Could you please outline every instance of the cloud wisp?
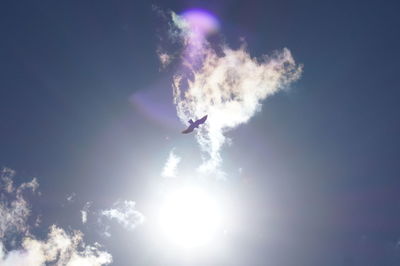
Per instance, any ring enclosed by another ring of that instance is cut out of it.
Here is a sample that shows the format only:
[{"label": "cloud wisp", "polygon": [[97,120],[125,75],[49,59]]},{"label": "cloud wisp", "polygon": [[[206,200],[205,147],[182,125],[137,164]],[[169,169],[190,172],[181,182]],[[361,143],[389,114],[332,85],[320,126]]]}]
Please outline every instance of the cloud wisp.
[{"label": "cloud wisp", "polygon": [[301,77],[302,65],[298,65],[293,58],[291,52],[285,48],[280,51],[276,51],[271,55],[264,55],[260,58],[252,58],[244,44],[238,49],[232,49],[226,44],[211,44],[204,35],[200,34],[195,25],[184,16],[180,16],[172,12],[170,25],[174,34],[169,37],[180,41],[183,48],[181,55],[181,68],[173,77],[173,94],[178,116],[182,122],[186,123],[189,119],[196,119],[208,114],[207,123],[196,133],[196,138],[204,155],[204,162],[199,168],[200,172],[217,173],[222,161],[220,153],[223,146],[227,141],[225,133],[249,121],[255,114],[261,110],[262,102],[268,97],[282,90]]},{"label": "cloud wisp", "polygon": [[80,212],[81,212],[81,220],[83,224],[86,224],[87,223],[88,215],[89,210],[92,204],[91,202],[86,202],[84,206]]},{"label": "cloud wisp", "polygon": [[68,194],[66,198],[67,202],[71,203],[75,201],[76,195],[76,193],[74,192],[70,193],[72,194]]},{"label": "cloud wisp", "polygon": [[27,220],[31,213],[31,211],[28,203],[23,196],[24,190],[29,189],[33,192],[35,192],[39,185],[35,178],[29,182],[23,183],[17,187],[14,186],[12,178],[14,177],[15,173],[14,171],[8,168],[3,168],[0,172],[0,188],[4,188],[4,190],[0,190],[0,239],[4,239],[8,237],[9,234],[21,233],[25,234],[29,233],[29,227],[27,224]]},{"label": "cloud wisp", "polygon": [[127,230],[133,230],[139,225],[143,223],[145,219],[144,215],[140,212],[136,210],[136,202],[127,200],[123,201],[117,201],[112,208],[100,211],[101,216],[103,216],[109,219],[117,221],[120,224]]},{"label": "cloud wisp", "polygon": [[170,151],[168,158],[164,166],[163,170],[161,174],[162,176],[168,178],[172,178],[177,177],[177,167],[181,160],[181,158],[177,155],[175,154],[174,149]]}]

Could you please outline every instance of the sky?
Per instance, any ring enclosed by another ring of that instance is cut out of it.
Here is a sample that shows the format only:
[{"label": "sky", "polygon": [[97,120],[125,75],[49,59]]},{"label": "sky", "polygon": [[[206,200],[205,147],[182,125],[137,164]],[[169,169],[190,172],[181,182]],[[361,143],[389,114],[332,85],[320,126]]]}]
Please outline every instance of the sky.
[{"label": "sky", "polygon": [[[0,6],[0,191],[0,265],[205,265],[338,266],[400,265],[400,220],[399,107],[397,100],[400,94],[396,77],[400,40],[397,33],[400,23],[397,1],[234,1],[49,1],[3,1]],[[188,125],[187,120],[201,118],[207,113],[208,120],[192,134],[180,134]]]}]

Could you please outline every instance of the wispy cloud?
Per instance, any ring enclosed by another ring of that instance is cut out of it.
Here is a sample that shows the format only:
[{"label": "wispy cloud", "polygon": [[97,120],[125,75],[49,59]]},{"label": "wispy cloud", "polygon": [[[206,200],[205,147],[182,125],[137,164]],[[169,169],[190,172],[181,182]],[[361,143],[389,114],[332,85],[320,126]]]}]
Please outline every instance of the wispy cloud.
[{"label": "wispy cloud", "polygon": [[161,68],[164,68],[168,66],[172,61],[173,57],[167,53],[162,51],[163,50],[158,49],[157,52],[157,54],[159,58],[161,64]]},{"label": "wispy cloud", "polygon": [[12,193],[14,191],[14,187],[12,178],[15,174],[15,171],[9,168],[5,168],[7,167],[1,169],[1,171],[0,176],[1,174],[0,182],[1,180],[1,186],[4,187],[4,191],[8,193]]},{"label": "wispy cloud", "polygon": [[165,177],[176,177],[177,175],[177,167],[181,160],[181,158],[174,153],[174,149],[170,151],[169,155],[162,172],[162,176]]},{"label": "wispy cloud", "polygon": [[29,227],[26,222],[31,212],[28,202],[23,198],[23,191],[30,188],[32,192],[35,192],[39,185],[35,178],[30,181],[15,187],[12,179],[16,173],[14,171],[8,168],[3,168],[0,172],[0,187],[5,189],[0,191],[0,239],[4,239],[8,234],[23,233],[29,233]]},{"label": "wispy cloud", "polygon": [[[265,55],[260,58],[252,58],[244,45],[236,50],[225,44],[211,45],[206,38],[199,38],[198,34],[194,34],[189,24],[185,22],[184,18],[172,13],[171,24],[174,29],[172,37],[179,38],[184,47],[181,58],[182,62],[182,67],[174,77],[173,88],[174,102],[176,106],[178,116],[184,124],[188,119],[196,119],[208,114],[207,123],[197,132],[196,137],[201,149],[205,154],[203,164],[198,168],[204,172],[213,173],[217,172],[222,161],[220,152],[227,139],[224,133],[235,128],[240,125],[248,122],[251,117],[261,110],[262,102],[268,97],[278,92],[300,78],[302,71],[302,65],[296,64],[290,51],[285,48],[280,51],[276,51],[271,55]],[[218,47],[218,52],[212,47]]]},{"label": "wispy cloud", "polygon": [[[54,225],[49,228],[48,237],[44,240],[39,239],[30,233],[29,228],[28,219],[31,214],[30,205],[24,197],[22,193],[26,190],[36,191],[39,186],[38,180],[34,179],[32,181],[23,183],[18,186],[14,186],[12,179],[16,173],[6,167],[0,171],[0,181],[2,186],[0,186],[0,265],[9,266],[42,266],[50,264],[60,266],[75,266],[79,265],[98,266],[108,264],[112,262],[112,256],[105,251],[101,251],[101,247],[97,242],[93,245],[86,245],[83,241],[83,234],[79,231],[67,232],[63,229]],[[33,226],[37,226],[41,218],[37,218],[34,222]],[[7,244],[11,238],[13,245]],[[20,241],[13,241],[16,239],[20,239]],[[5,247],[12,247],[10,250]]]},{"label": "wispy cloud", "polygon": [[68,194],[66,198],[67,202],[71,202],[70,203],[74,201],[76,197],[76,193],[74,192],[70,193],[72,194]]},{"label": "wispy cloud", "polygon": [[92,203],[90,202],[86,202],[82,210],[81,211],[81,219],[83,224],[86,224],[87,222],[88,217],[88,213]]},{"label": "wispy cloud", "polygon": [[22,243],[22,247],[19,249],[9,251],[5,251],[3,244],[0,241],[0,259],[1,265],[8,266],[24,266],[22,265],[38,266],[47,265],[47,263],[52,263],[52,265],[60,265],[76,266],[80,265],[95,266],[108,264],[112,262],[112,258],[109,253],[100,250],[100,246],[97,242],[92,246],[83,243],[83,234],[77,230],[70,234],[69,235],[66,231],[54,225],[50,227],[50,231],[46,240],[39,240],[33,237],[29,236],[24,237]]},{"label": "wispy cloud", "polygon": [[101,215],[109,219],[117,221],[120,224],[125,228],[129,230],[133,230],[139,225],[143,223],[145,219],[144,215],[140,212],[136,210],[136,203],[133,201],[126,200],[124,201],[118,201],[114,204],[112,208],[101,211]]}]

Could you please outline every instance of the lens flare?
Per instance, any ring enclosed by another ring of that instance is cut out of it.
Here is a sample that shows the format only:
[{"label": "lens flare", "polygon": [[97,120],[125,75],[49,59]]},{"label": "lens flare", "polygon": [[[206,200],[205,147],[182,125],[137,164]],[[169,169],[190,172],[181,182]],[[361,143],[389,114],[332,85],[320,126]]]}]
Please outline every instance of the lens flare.
[{"label": "lens flare", "polygon": [[216,17],[208,11],[200,9],[190,9],[181,14],[182,18],[187,22],[191,31],[201,35],[205,36],[209,34],[214,33],[219,30],[219,23]]}]

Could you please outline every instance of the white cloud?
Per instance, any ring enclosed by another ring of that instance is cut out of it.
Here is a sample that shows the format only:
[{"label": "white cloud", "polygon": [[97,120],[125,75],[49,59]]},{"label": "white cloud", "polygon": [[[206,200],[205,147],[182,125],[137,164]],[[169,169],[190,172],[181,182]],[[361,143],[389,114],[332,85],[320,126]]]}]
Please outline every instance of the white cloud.
[{"label": "white cloud", "polygon": [[222,161],[220,154],[221,149],[227,141],[224,133],[235,128],[240,125],[246,123],[257,112],[261,110],[262,101],[286,87],[301,77],[302,66],[296,64],[289,50],[285,48],[281,51],[277,51],[270,56],[265,55],[261,58],[252,58],[244,46],[236,50],[232,49],[226,45],[220,45],[220,51],[216,52],[205,39],[193,38],[191,32],[186,23],[182,22],[182,18],[177,19],[177,15],[173,13],[172,18],[173,24],[180,32],[181,43],[186,47],[182,55],[182,68],[174,77],[173,88],[174,100],[178,116],[184,124],[188,119],[196,119],[208,114],[208,120],[197,133],[196,137],[202,151],[206,154],[204,162],[199,169],[205,172],[212,173],[217,172]]},{"label": "white cloud", "polygon": [[72,192],[71,194],[68,194],[66,198],[67,202],[73,202],[74,201],[76,197],[76,193]]},{"label": "white cloud", "polygon": [[90,202],[86,202],[82,210],[81,211],[81,219],[83,224],[85,224],[87,221],[88,214],[89,208],[90,208],[92,203]]},{"label": "white cloud", "polygon": [[12,201],[8,204],[0,203],[0,238],[4,238],[7,233],[16,231],[17,232],[27,232],[28,228],[26,224],[26,221],[30,213],[29,207],[26,201],[22,198],[18,198]]},{"label": "white cloud", "polygon": [[85,224],[87,221],[87,211],[83,210],[81,210],[81,219],[83,224]]},{"label": "white cloud", "polygon": [[176,177],[177,175],[177,167],[181,160],[181,158],[174,153],[174,149],[170,151],[169,156],[163,169],[162,174],[163,177]]},{"label": "white cloud", "polygon": [[[6,186],[0,186],[0,265],[5,266],[43,266],[48,264],[60,266],[75,266],[79,265],[96,266],[105,265],[112,262],[112,258],[110,254],[100,249],[100,245],[96,243],[93,246],[87,245],[83,242],[83,234],[79,231],[75,231],[70,234],[55,225],[51,226],[47,239],[43,240],[38,239],[29,232],[29,228],[28,219],[31,213],[29,206],[23,195],[24,190],[29,189],[35,192],[39,185],[38,181],[34,178],[32,181],[24,183],[17,187],[14,186],[12,180],[15,174],[12,170],[5,168],[0,173],[0,181]],[[9,250],[5,248],[11,239],[13,249]],[[33,225],[36,226],[41,222],[38,216]],[[14,241],[19,238],[22,241]]]},{"label": "white cloud", "polygon": [[50,230],[47,239],[43,241],[29,236],[26,236],[23,240],[21,249],[5,252],[3,245],[0,241],[0,259],[1,265],[8,266],[23,266],[27,265],[34,266],[43,266],[49,263],[59,266],[76,266],[80,265],[91,266],[98,266],[108,264],[112,262],[112,258],[109,253],[100,250],[100,245],[96,243],[96,244],[92,246],[83,244],[83,234],[77,230],[71,234],[67,233],[62,229],[54,225],[50,227]]},{"label": "white cloud", "polygon": [[17,189],[17,194],[19,193],[23,193],[21,192],[26,189],[31,189],[33,193],[34,192],[35,192],[39,186],[39,184],[36,178],[33,178],[30,182],[26,182],[21,184]]},{"label": "white cloud", "polygon": [[26,223],[29,216],[31,212],[28,202],[24,199],[23,194],[24,189],[31,189],[34,193],[39,185],[36,179],[32,179],[32,181],[24,183],[17,187],[14,186],[12,179],[16,173],[14,171],[8,168],[3,168],[0,173],[1,187],[4,187],[4,191],[0,190],[0,239],[5,238],[8,234],[21,233],[28,233],[29,227]]},{"label": "white cloud", "polygon": [[136,227],[144,222],[144,215],[138,211],[137,212],[135,205],[137,204],[133,201],[126,200],[124,201],[119,201],[114,204],[113,208],[107,209],[101,211],[101,215],[109,219],[115,220],[125,228],[129,230],[135,229]]}]

